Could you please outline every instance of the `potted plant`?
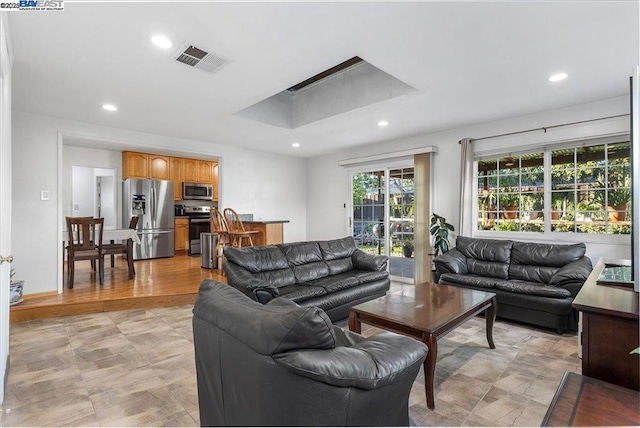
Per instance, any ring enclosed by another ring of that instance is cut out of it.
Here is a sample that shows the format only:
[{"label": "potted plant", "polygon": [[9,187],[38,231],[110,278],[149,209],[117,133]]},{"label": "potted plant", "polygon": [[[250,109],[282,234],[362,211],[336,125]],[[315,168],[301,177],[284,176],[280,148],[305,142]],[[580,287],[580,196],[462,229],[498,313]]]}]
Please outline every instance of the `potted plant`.
[{"label": "potted plant", "polygon": [[10,305],[12,306],[20,303],[24,300],[22,298],[23,296],[23,290],[24,280],[14,280],[13,278],[15,274],[15,269],[12,268],[10,272]]},{"label": "potted plant", "polygon": [[503,211],[503,219],[514,219],[517,217],[517,213],[519,204],[520,195],[517,193],[508,193],[500,195],[500,204]]},{"label": "potted plant", "polygon": [[430,226],[429,231],[432,236],[432,246],[434,251],[433,256],[436,257],[441,254],[443,254],[449,250],[449,243],[448,236],[450,231],[454,231],[454,228],[451,224],[447,223],[445,218],[437,214],[433,213],[430,220]]},{"label": "potted plant", "polygon": [[631,198],[631,193],[629,188],[616,188],[608,190],[608,216],[610,221],[624,221],[626,218],[626,211]]},{"label": "potted plant", "polygon": [[414,248],[413,242],[409,241],[403,241],[402,245],[404,257],[409,258],[411,258],[413,254]]}]

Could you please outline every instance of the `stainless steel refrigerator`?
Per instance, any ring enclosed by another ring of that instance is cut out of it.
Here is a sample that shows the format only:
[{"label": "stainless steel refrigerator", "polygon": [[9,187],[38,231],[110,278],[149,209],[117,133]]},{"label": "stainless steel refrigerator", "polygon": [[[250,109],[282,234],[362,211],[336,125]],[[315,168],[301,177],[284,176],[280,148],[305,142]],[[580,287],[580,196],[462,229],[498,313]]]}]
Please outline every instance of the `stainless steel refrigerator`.
[{"label": "stainless steel refrigerator", "polygon": [[126,179],[123,183],[123,225],[128,225],[133,216],[138,216],[137,233],[140,240],[139,244],[134,242],[133,254],[134,260],[168,257],[172,257],[175,253],[174,214],[174,186],[173,181],[142,179]]}]

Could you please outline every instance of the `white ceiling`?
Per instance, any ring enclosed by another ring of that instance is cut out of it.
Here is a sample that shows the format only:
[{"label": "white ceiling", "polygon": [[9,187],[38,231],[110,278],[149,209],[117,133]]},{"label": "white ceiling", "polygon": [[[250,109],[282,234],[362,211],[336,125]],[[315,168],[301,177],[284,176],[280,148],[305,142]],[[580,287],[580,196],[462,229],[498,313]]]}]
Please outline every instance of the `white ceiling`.
[{"label": "white ceiling", "polygon": [[[458,127],[627,94],[631,67],[639,63],[638,2],[528,2],[370,3],[72,3],[66,0],[64,12],[10,12],[9,17],[14,54],[13,83],[13,109],[120,128],[299,156],[314,156],[349,147]],[[417,89],[412,93],[289,130],[235,116],[239,111],[356,55]],[[213,75],[173,61],[171,56],[184,41],[229,59],[231,63]],[[150,36],[163,33],[174,42],[174,48],[164,51],[149,43]],[[560,70],[570,74],[567,80],[550,84],[546,78]],[[120,108],[116,113],[105,112],[100,106],[109,101]],[[391,125],[378,129],[377,121],[384,119]],[[296,150],[290,146],[295,140],[302,146]]]}]

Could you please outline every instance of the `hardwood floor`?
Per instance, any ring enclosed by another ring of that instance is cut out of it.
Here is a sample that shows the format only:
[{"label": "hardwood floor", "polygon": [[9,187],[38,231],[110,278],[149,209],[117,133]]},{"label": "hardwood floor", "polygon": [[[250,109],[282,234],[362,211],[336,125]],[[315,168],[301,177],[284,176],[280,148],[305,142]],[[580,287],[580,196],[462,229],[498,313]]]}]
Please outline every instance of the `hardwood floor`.
[{"label": "hardwood floor", "polygon": [[220,271],[200,268],[200,257],[190,257],[184,251],[171,258],[135,261],[136,277],[129,281],[126,260],[116,256],[115,267],[111,269],[109,259],[105,260],[105,270],[104,285],[99,285],[96,274],[91,271],[89,261],[76,264],[74,289],[66,288],[66,268],[65,271],[65,286],[63,294],[24,296],[24,303],[11,307],[10,318],[12,322],[71,315],[149,307],[161,307],[193,303],[197,297],[200,283],[205,279],[212,279],[226,283],[226,278],[221,275]]}]

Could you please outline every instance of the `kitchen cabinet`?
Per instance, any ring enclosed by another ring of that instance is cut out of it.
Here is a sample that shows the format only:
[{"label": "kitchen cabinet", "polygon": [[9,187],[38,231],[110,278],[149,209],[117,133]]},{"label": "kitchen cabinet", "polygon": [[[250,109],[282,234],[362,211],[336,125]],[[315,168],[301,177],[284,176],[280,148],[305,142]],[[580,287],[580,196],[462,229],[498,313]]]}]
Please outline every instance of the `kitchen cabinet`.
[{"label": "kitchen cabinet", "polygon": [[182,183],[187,182],[213,184],[213,201],[218,201],[219,190],[218,185],[219,173],[218,162],[200,159],[183,158],[128,151],[122,151],[123,163],[123,180],[129,178],[144,178],[174,181],[174,200],[182,200]]},{"label": "kitchen cabinet", "polygon": [[147,177],[151,179],[166,180],[170,180],[170,157],[161,155],[149,154],[148,169],[149,167],[149,177]]},{"label": "kitchen cabinet", "polygon": [[175,218],[175,251],[183,251],[189,249],[189,229],[188,231],[189,224],[189,220],[186,218]]},{"label": "kitchen cabinet", "polygon": [[174,200],[182,200],[182,185],[183,179],[184,159],[182,158],[171,157],[170,160],[169,179],[174,182]]},{"label": "kitchen cabinet", "polygon": [[256,230],[260,232],[252,237],[253,245],[255,246],[274,245],[283,243],[284,241],[283,227],[284,223],[289,223],[289,220],[275,220],[271,221],[243,221],[243,224],[246,230]]},{"label": "kitchen cabinet", "polygon": [[218,201],[219,199],[219,188],[218,190],[219,184],[219,167],[217,162],[212,162],[213,168],[213,180],[212,185],[213,183],[213,201]]},{"label": "kitchen cabinet", "polygon": [[198,160],[185,158],[183,161],[183,182],[198,182]]},{"label": "kitchen cabinet", "polygon": [[212,161],[198,160],[197,169],[198,167],[197,182],[199,183],[203,183],[212,184],[213,182]]},{"label": "kitchen cabinet", "polygon": [[123,167],[123,172],[122,170],[123,179],[132,178],[148,178],[148,173],[149,155],[145,153],[125,151],[122,153]]}]

